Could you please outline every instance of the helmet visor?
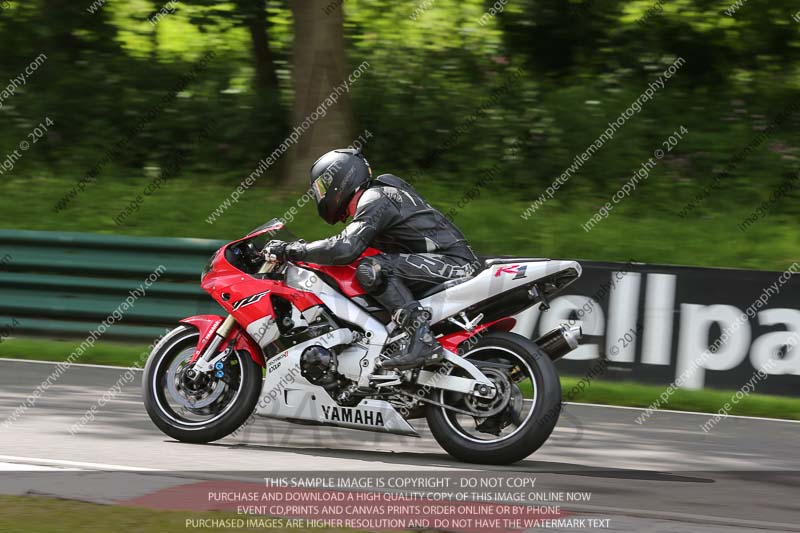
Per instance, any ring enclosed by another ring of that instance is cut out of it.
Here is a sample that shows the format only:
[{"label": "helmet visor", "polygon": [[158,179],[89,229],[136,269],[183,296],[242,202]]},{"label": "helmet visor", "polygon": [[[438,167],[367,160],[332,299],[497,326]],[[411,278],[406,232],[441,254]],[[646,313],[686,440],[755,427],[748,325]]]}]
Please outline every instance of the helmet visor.
[{"label": "helmet visor", "polygon": [[326,194],[331,181],[331,177],[326,173],[321,176],[312,182],[311,190],[318,205]]}]

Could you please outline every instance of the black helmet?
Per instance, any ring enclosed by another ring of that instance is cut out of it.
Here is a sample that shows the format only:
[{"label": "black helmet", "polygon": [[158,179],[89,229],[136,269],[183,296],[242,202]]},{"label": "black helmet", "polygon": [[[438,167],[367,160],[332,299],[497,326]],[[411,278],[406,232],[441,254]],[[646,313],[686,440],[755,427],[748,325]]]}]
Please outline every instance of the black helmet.
[{"label": "black helmet", "polygon": [[339,149],[327,153],[321,157],[311,166],[311,190],[316,201],[319,214],[328,224],[334,224],[344,218],[348,204],[355,193],[369,183],[372,173],[369,164],[360,151],[352,149]]}]

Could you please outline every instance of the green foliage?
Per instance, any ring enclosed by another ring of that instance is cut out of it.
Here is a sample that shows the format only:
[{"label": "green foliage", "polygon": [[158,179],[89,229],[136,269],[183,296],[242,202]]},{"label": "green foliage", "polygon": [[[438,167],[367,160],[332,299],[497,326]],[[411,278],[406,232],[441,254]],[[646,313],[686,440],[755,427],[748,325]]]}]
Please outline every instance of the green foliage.
[{"label": "green foliage", "polygon": [[[18,7],[14,12],[15,25],[2,28],[3,49],[15,51],[0,68],[0,79],[15,78],[40,52],[48,56],[45,63],[0,111],[6,126],[0,131],[1,153],[18,144],[31,127],[48,116],[58,125],[46,144],[35,147],[14,169],[15,175],[32,176],[44,172],[81,178],[116,141],[122,140],[164,98],[168,105],[149,122],[114,163],[134,174],[149,166],[165,166],[179,151],[187,149],[193,137],[210,123],[216,124],[209,147],[192,157],[188,168],[205,172],[210,180],[220,169],[238,167],[242,173],[285,137],[287,109],[283,96],[276,92],[258,95],[249,89],[249,53],[246,34],[231,24],[205,22],[201,29],[190,22],[204,11],[201,7],[186,6],[153,26],[146,19],[162,5],[154,2],[108,3],[95,14],[87,14],[84,2],[65,4],[56,15],[48,10],[49,1],[42,0],[27,8]],[[188,76],[198,59],[211,50],[216,54],[205,70],[178,95],[170,95],[170,89],[183,76]],[[100,179],[119,179],[117,174],[102,172]]]},{"label": "green foliage", "polygon": [[[800,100],[798,24],[791,17],[797,6],[786,0],[763,5],[747,2],[732,16],[725,15],[729,0],[523,0],[507,2],[502,12],[485,18],[493,0],[428,0],[424,1],[346,0],[341,3],[349,65],[371,64],[350,93],[357,131],[370,130],[373,136],[364,148],[376,170],[413,178],[417,186],[447,204],[455,187],[468,188],[490,169],[502,176],[456,219],[478,240],[483,251],[512,253],[518,245],[538,254],[735,266],[779,268],[796,253],[797,238],[791,224],[800,212],[796,190],[772,206],[770,218],[742,235],[734,226],[798,169],[798,120],[793,116],[724,178],[722,187],[683,220],[675,215],[791,102]],[[260,179],[247,216],[229,215],[212,228],[202,219],[292,131],[292,17],[288,2],[187,0],[155,26],[147,20],[165,4],[159,1],[108,2],[92,15],[86,11],[90,1],[32,0],[0,12],[0,79],[14,78],[42,51],[49,59],[0,110],[0,161],[46,116],[57,126],[3,177],[1,203],[14,203],[4,214],[3,225],[117,232],[230,237],[269,209],[283,213],[293,204],[294,192],[274,193],[278,174],[289,155]],[[655,97],[580,168],[536,216],[525,222],[518,216],[641,94],[678,55],[687,62]],[[57,216],[50,211],[52,204],[135,127],[208,50],[216,54],[207,69],[146,123],[71,210]],[[589,235],[579,228],[680,125],[690,132],[623,204]],[[122,229],[109,222],[126,198],[161,169],[170,167],[178,153],[186,153],[174,183],[143,209],[143,216]],[[252,39],[253,21],[263,22],[276,86],[259,85]],[[486,233],[485,220],[505,224],[503,245]],[[211,125],[207,139],[198,147],[193,140]],[[309,237],[322,233],[308,217]],[[301,9],[321,9],[325,4],[306,2]],[[194,203],[188,211],[177,205],[188,198]],[[707,246],[712,235],[720,245]]]},{"label": "green foliage", "polygon": [[[795,228],[796,218],[774,213],[753,225],[745,234],[735,228],[759,203],[754,197],[720,210],[704,209],[705,215],[689,223],[679,218],[670,203],[658,204],[647,200],[644,187],[615,210],[589,233],[580,228],[607,198],[595,197],[589,191],[578,196],[558,195],[526,221],[519,216],[530,203],[491,186],[478,189],[474,199],[459,207],[464,192],[437,180],[419,180],[418,189],[433,205],[446,213],[455,208],[454,220],[479,254],[531,256],[617,261],[624,262],[632,258],[644,262],[724,267],[728,266],[783,271],[797,259],[800,234]],[[205,219],[232,193],[235,175],[220,176],[220,181],[203,181],[205,177],[188,175],[170,180],[152,195],[146,197],[138,210],[119,227],[113,220],[151,182],[150,178],[123,174],[121,170],[111,170],[124,178],[117,180],[98,180],[78,196],[66,212],[68,216],[40,216],[54,205],[72,182],[61,177],[42,176],[31,179],[6,180],[0,200],[4,228],[62,231],[82,231],[129,235],[194,237],[233,240],[272,217],[286,217],[290,231],[305,239],[324,238],[341,229],[322,224],[312,204],[307,203],[293,215],[288,210],[298,205],[299,193],[269,185],[250,189],[211,226]],[[776,204],[786,209],[787,197]]]}]

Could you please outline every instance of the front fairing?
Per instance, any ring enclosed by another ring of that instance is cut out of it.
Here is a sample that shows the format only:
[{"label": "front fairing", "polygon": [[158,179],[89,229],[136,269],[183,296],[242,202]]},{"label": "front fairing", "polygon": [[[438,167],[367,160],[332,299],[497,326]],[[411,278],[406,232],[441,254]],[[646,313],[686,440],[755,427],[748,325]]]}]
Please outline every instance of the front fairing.
[{"label": "front fairing", "polygon": [[201,279],[201,287],[230,314],[263,346],[265,341],[273,341],[263,335],[265,331],[273,332],[278,331],[271,326],[280,318],[273,307],[273,298],[278,297],[287,301],[301,311],[322,303],[315,295],[287,287],[281,275],[257,273],[264,262],[252,262],[250,254],[254,251],[260,251],[269,239],[295,239],[278,220],[273,220],[253,230],[243,238],[227,244],[218,250],[212,257]]},{"label": "front fairing", "polygon": [[[281,240],[290,242],[298,239],[291,233],[279,219],[273,219],[251,231],[244,237],[226,244],[215,252],[210,258],[204,268],[201,275],[201,282],[204,282],[207,275],[220,269],[224,272],[230,266],[237,270],[251,275],[256,273],[260,267],[260,264],[255,264],[247,257],[248,249],[255,253],[263,249],[267,242],[271,240]],[[221,257],[225,261],[218,261]]]}]

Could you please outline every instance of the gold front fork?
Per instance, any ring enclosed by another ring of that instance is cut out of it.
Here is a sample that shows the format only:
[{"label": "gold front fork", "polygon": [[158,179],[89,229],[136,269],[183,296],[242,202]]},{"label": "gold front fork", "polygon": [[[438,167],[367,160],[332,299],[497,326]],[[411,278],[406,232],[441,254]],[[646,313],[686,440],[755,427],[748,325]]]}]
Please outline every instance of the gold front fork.
[{"label": "gold front fork", "polygon": [[234,316],[229,314],[227,317],[219,327],[216,333],[219,336],[224,339],[230,332],[235,323]]}]

